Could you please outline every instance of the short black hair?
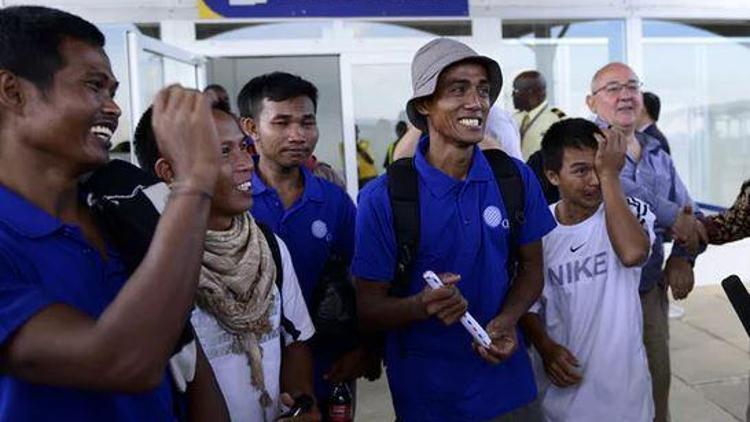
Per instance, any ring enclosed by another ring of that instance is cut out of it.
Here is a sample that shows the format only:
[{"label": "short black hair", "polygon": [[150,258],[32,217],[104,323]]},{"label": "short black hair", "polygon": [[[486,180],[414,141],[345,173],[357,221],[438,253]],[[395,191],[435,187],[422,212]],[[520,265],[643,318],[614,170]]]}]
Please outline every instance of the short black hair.
[{"label": "short black hair", "polygon": [[408,128],[408,126],[406,122],[402,120],[399,120],[396,125],[395,130],[397,135],[399,139],[400,138],[407,132]]},{"label": "short black hair", "polygon": [[211,90],[222,91],[226,93],[227,91],[222,85],[218,84],[210,84],[206,86],[203,91],[204,92]]},{"label": "short black hair", "polygon": [[598,142],[594,135],[602,133],[599,127],[591,121],[581,118],[571,118],[559,121],[550,126],[543,137],[541,146],[543,165],[544,169],[559,172],[562,166],[563,155],[566,148],[589,149],[597,150],[598,146]]},{"label": "short black hair", "polygon": [[229,103],[227,90],[221,85],[217,84],[210,84],[204,88],[203,92],[213,91],[222,92],[227,95],[227,101],[219,100],[212,102],[212,106],[228,113],[231,113],[231,107]]},{"label": "short black hair", "polygon": [[65,65],[59,50],[61,42],[67,37],[83,41],[95,47],[102,48],[105,44],[105,37],[95,25],[75,15],[60,10],[38,6],[15,6],[0,9],[0,69],[5,69],[31,82],[39,89],[44,91],[50,87],[55,73]]},{"label": "short black hair", "polygon": [[153,107],[152,105],[141,115],[134,132],[134,138],[133,142],[135,155],[141,168],[146,172],[158,179],[154,169],[156,161],[161,157],[156,141],[152,123]]},{"label": "short black hair", "polygon": [[[140,166],[144,171],[159,180],[160,178],[155,171],[155,164],[162,155],[157,144],[152,122],[153,110],[153,106],[151,106],[141,115],[134,132],[134,152]],[[235,120],[239,124],[237,117],[232,113],[214,104],[211,109],[224,112]]]},{"label": "short black hair", "polygon": [[240,116],[257,118],[262,110],[262,102],[264,98],[275,102],[279,102],[302,96],[306,96],[312,101],[315,111],[317,110],[318,91],[314,84],[298,76],[283,72],[274,72],[255,77],[243,86],[238,96],[237,101]]},{"label": "short black hair", "polygon": [[660,110],[661,106],[659,97],[655,94],[651,92],[643,92],[643,102],[646,112],[650,117],[653,121],[658,121],[660,114]]}]

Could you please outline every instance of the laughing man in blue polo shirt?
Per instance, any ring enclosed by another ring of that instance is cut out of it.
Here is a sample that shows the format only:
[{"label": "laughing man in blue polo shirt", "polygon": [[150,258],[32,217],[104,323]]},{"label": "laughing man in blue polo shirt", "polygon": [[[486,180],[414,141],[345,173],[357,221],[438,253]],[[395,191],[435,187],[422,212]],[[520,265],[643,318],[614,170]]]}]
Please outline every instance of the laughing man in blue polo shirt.
[{"label": "laughing man in blue polo shirt", "polygon": [[[539,410],[528,406],[537,395],[528,355],[520,344],[517,322],[539,295],[543,286],[541,238],[555,226],[535,176],[525,165],[515,160],[525,186],[524,223],[519,227],[519,271],[511,284],[506,271],[509,233],[504,203],[487,160],[476,145],[482,140],[487,113],[499,94],[502,83],[500,68],[494,60],[478,55],[465,44],[442,38],[431,41],[418,51],[412,63],[413,97],[407,104],[407,112],[412,123],[428,135],[420,140],[414,161],[418,177],[421,234],[406,297],[395,297],[387,294],[395,273],[397,250],[386,176],[381,176],[366,187],[360,195],[352,270],[357,280],[360,317],[368,328],[387,331],[385,360],[395,411],[399,421],[534,421],[540,418]],[[466,309],[485,327],[493,342],[489,348],[477,346],[458,321]],[[435,290],[427,289],[421,275],[426,269],[439,273],[446,287]]]},{"label": "laughing man in blue polo shirt", "polygon": [[[146,256],[133,274],[128,274],[122,254],[94,221],[93,213],[78,186],[79,176],[105,165],[121,111],[113,99],[118,85],[103,47],[105,37],[94,25],[66,12],[42,7],[11,7],[0,9],[0,232],[0,421],[176,421],[167,365],[191,309],[197,285],[210,205],[218,174],[220,148],[206,96],[175,86],[161,91],[155,99],[153,123],[164,155],[175,159],[176,180]],[[228,415],[205,357],[198,347],[194,384],[187,392],[205,395],[188,407],[195,420],[228,420]]]},{"label": "laughing man in blue polo shirt", "polygon": [[[332,256],[337,256],[347,273],[353,253],[354,229],[356,210],[352,200],[342,188],[313,174],[303,164],[312,154],[318,141],[316,114],[318,96],[317,87],[296,75],[280,72],[257,76],[245,85],[238,96],[238,101],[243,127],[255,140],[259,156],[253,175],[253,204],[251,212],[256,219],[269,226],[288,246],[306,304],[313,313],[315,292],[327,263]],[[327,408],[327,399],[331,392],[330,382],[353,382],[364,370],[365,352],[348,338],[322,339],[319,326],[315,328],[318,332],[311,342],[314,360],[316,395],[323,413]]]}]

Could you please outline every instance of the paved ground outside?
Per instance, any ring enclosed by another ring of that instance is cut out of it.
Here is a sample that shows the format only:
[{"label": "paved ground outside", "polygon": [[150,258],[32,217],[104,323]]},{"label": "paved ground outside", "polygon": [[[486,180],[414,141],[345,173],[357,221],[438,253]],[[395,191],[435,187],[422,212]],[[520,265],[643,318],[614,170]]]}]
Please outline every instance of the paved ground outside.
[{"label": "paved ground outside", "polygon": [[[677,303],[685,309],[684,317],[671,320],[671,344],[673,373],[671,395],[672,421],[677,422],[728,422],[745,421],[745,414],[748,401],[748,378],[750,370],[750,342],[720,286],[704,286],[696,288],[687,300]],[[357,422],[381,422],[394,420],[387,384],[383,377],[377,382],[358,382],[358,397]]]}]

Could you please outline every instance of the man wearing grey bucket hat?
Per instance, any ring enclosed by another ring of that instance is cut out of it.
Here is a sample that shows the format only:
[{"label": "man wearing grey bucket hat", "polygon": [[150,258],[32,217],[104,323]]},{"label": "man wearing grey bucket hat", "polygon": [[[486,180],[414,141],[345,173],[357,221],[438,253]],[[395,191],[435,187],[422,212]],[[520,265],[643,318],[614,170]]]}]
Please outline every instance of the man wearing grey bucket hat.
[{"label": "man wearing grey bucket hat", "polygon": [[[414,158],[391,166],[410,166],[414,179],[418,233],[413,257],[404,261],[405,252],[396,238],[394,216],[403,204],[392,195],[398,184],[390,171],[369,183],[360,195],[352,271],[357,280],[360,320],[365,327],[386,332],[385,360],[394,408],[399,421],[540,421],[538,410],[529,406],[537,394],[527,353],[518,347],[517,322],[539,295],[542,287],[541,238],[556,226],[533,172],[517,159],[510,162],[523,186],[523,220],[517,227],[515,249],[519,268],[512,280],[506,268],[510,252],[511,226],[508,213],[488,158],[476,146],[483,138],[487,116],[503,85],[499,64],[457,41],[440,37],[419,49],[412,62],[413,95],[406,107],[410,122],[423,132]],[[487,331],[492,341],[488,347],[478,345],[457,321],[468,310]],[[445,286],[434,290],[426,287],[421,275],[428,270],[438,273]]]}]

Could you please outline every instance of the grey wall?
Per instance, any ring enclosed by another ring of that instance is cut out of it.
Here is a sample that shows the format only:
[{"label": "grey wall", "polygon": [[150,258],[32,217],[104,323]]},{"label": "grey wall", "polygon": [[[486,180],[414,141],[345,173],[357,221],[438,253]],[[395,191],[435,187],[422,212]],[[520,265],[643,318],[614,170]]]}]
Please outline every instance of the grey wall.
[{"label": "grey wall", "polygon": [[294,57],[225,58],[210,59],[207,69],[209,83],[217,83],[223,85],[229,93],[233,110],[237,112],[236,97],[243,85],[255,76],[275,71],[283,71],[298,75],[315,84],[319,91],[317,118],[320,136],[315,154],[319,160],[327,162],[343,174],[343,166],[342,147],[343,143],[341,97],[338,56],[300,56]]}]

